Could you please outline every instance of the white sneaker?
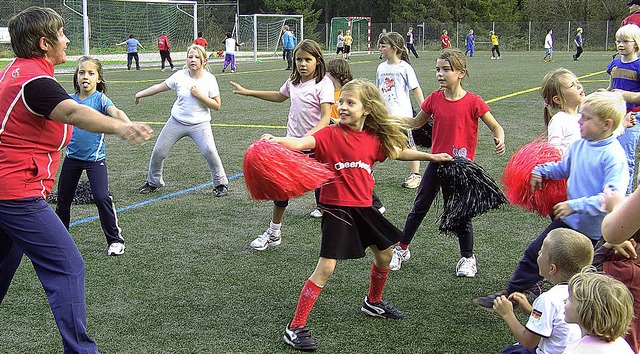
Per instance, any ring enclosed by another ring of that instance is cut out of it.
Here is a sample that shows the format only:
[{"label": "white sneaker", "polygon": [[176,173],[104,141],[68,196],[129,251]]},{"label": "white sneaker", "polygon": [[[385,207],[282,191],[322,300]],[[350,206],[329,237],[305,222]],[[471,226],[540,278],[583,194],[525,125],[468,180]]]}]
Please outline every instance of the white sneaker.
[{"label": "white sneaker", "polygon": [[398,270],[402,267],[402,262],[405,261],[409,260],[411,256],[411,253],[409,249],[403,250],[400,246],[396,246],[393,250],[392,261],[391,259],[390,266],[390,270]]},{"label": "white sneaker", "polygon": [[322,211],[316,208],[310,214],[311,217],[316,218],[321,218],[322,216]]},{"label": "white sneaker", "polygon": [[380,214],[384,214],[386,210],[387,209],[383,206],[381,206],[381,207],[377,209]]},{"label": "white sneaker", "polygon": [[261,251],[266,249],[271,246],[277,246],[281,244],[281,230],[273,230],[269,227],[264,233],[260,235],[254,240],[249,244],[253,249]]},{"label": "white sneaker", "polygon": [[459,261],[456,267],[456,275],[459,277],[474,277],[477,272],[477,265],[475,255],[468,258],[462,257]]},{"label": "white sneaker", "polygon": [[491,60],[495,60],[496,58],[497,57],[493,56],[492,55]]},{"label": "white sneaker", "polygon": [[108,254],[109,256],[113,256],[122,255],[123,254],[125,250],[125,245],[122,243],[116,242],[109,244],[108,250]]},{"label": "white sneaker", "polygon": [[413,189],[418,188],[420,184],[421,180],[421,175],[416,173],[412,173],[411,175],[406,178],[402,185],[404,188]]}]

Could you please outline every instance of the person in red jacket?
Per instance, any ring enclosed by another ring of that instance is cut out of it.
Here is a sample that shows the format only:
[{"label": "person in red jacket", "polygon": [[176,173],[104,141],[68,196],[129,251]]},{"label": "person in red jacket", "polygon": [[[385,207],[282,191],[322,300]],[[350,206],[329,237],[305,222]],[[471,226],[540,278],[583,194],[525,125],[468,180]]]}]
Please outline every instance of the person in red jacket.
[{"label": "person in red jacket", "polygon": [[62,150],[71,139],[72,124],[87,131],[116,134],[127,141],[141,143],[151,138],[151,129],[146,125],[127,123],[107,117],[91,107],[77,103],[54,78],[54,66],[66,62],[66,48],[70,42],[63,31],[64,19],[52,9],[32,6],[12,17],[7,24],[12,41],[11,46],[17,58],[0,70],[0,142],[0,250],[0,304],[4,298],[24,254],[28,257],[47,295],[51,311],[58,327],[65,353],[98,353],[96,343],[87,335],[85,292],[85,264],[79,251],[67,229],[45,200],[52,190]]},{"label": "person in red jacket", "polygon": [[198,36],[194,41],[193,43],[201,46],[206,49],[208,45],[208,44],[207,40],[203,37],[203,32],[198,32],[197,36]]},{"label": "person in red jacket", "polygon": [[160,53],[161,59],[161,71],[165,71],[165,61],[169,61],[168,62],[172,71],[175,71],[174,65],[171,58],[170,53],[170,46],[171,48],[170,42],[167,36],[167,32],[165,30],[158,39],[158,49]]},{"label": "person in red jacket", "polygon": [[626,4],[629,8],[630,15],[628,16],[621,22],[620,27],[621,27],[628,24],[634,24],[640,26],[640,0],[633,0]]}]

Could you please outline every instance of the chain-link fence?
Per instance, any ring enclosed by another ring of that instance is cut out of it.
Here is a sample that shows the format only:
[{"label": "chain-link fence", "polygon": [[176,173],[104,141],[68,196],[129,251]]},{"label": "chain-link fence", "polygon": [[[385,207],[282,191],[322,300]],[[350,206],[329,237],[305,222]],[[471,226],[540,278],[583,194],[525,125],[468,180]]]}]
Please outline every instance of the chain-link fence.
[{"label": "chain-link fence", "polygon": [[[490,50],[491,46],[489,31],[494,31],[499,38],[500,48],[505,50],[522,51],[531,51],[544,50],[544,40],[549,29],[553,30],[554,42],[554,51],[575,51],[574,38],[578,27],[583,28],[584,48],[597,51],[615,50],[615,32],[619,27],[619,22],[607,21],[553,21],[548,22],[477,22],[469,23],[463,22],[441,23],[371,23],[371,50],[377,50],[377,39],[383,28],[389,31],[395,31],[405,36],[409,27],[413,27],[415,45],[418,50],[438,50],[440,46],[440,39],[443,30],[447,30],[452,46],[465,49],[465,38],[471,28],[475,31],[476,50]],[[335,42],[331,37],[330,24],[319,24],[316,30],[317,37],[323,39],[325,47],[330,51],[336,48],[329,48],[329,43]],[[352,50],[359,51],[367,51],[367,32],[359,34],[355,32]]]}]

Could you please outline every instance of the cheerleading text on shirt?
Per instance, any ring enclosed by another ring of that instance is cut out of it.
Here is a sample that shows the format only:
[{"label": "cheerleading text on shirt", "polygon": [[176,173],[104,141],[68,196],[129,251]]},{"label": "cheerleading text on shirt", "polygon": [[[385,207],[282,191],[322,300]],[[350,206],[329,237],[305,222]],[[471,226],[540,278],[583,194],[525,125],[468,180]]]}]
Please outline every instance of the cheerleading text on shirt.
[{"label": "cheerleading text on shirt", "polygon": [[364,161],[358,160],[360,161],[350,162],[336,162],[334,165],[335,170],[338,171],[347,168],[360,168],[366,170],[370,175],[372,172],[371,165],[363,162]]}]

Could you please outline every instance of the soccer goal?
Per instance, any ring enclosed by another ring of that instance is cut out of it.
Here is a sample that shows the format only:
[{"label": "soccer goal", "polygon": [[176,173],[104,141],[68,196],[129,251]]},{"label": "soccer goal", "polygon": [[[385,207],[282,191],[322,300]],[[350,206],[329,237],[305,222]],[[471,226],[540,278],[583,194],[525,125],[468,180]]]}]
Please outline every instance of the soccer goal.
[{"label": "soccer goal", "polygon": [[353,38],[353,42],[351,45],[351,51],[367,51],[369,54],[371,50],[371,17],[335,17],[331,19],[330,38],[330,51],[335,51],[337,40],[338,31],[342,29],[343,35],[349,30]]},{"label": "soccer goal", "polygon": [[252,48],[253,52],[254,60],[258,60],[259,53],[261,56],[276,57],[281,56],[282,50],[282,45],[283,29],[285,25],[289,26],[289,30],[293,32],[299,42],[304,39],[303,26],[304,24],[303,15],[254,14],[255,15],[240,15],[237,22],[236,33],[238,41],[243,42],[246,48]]}]

